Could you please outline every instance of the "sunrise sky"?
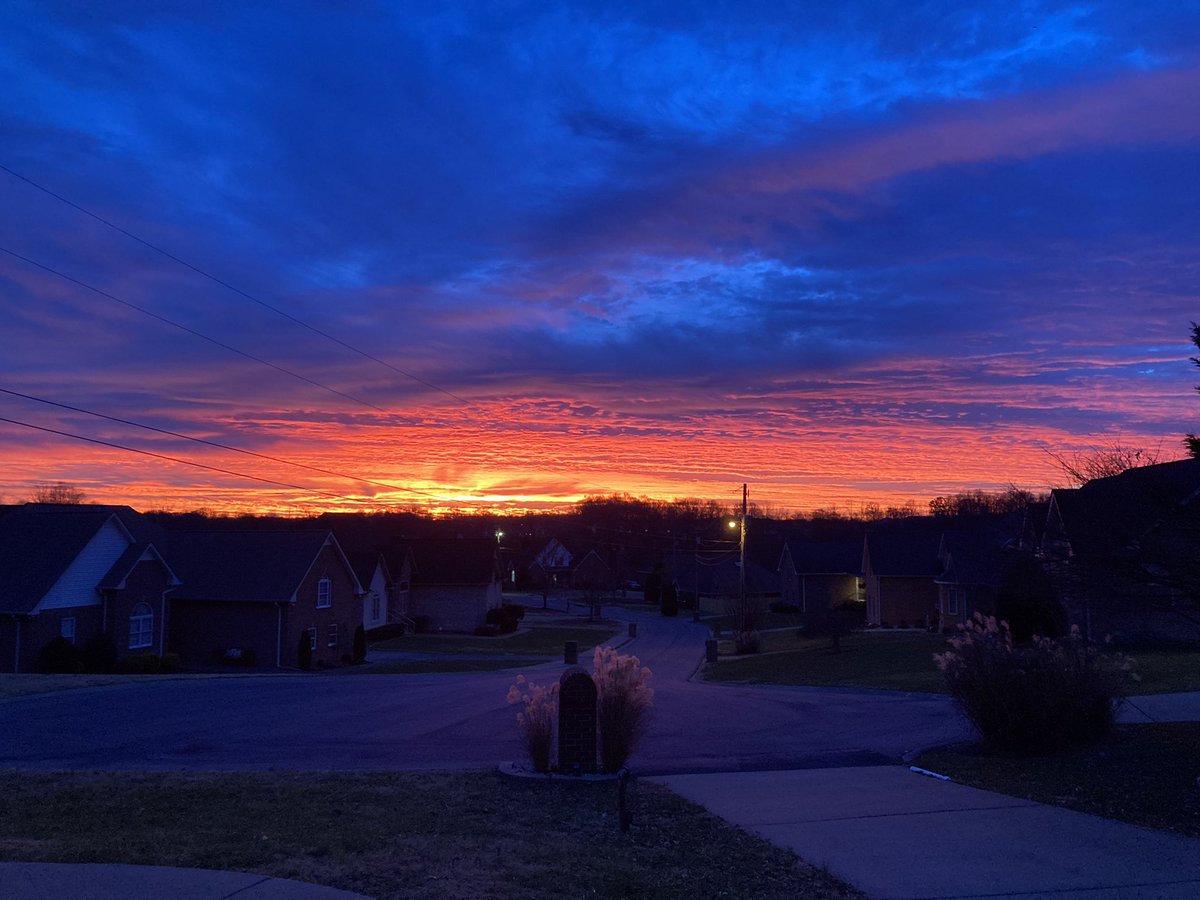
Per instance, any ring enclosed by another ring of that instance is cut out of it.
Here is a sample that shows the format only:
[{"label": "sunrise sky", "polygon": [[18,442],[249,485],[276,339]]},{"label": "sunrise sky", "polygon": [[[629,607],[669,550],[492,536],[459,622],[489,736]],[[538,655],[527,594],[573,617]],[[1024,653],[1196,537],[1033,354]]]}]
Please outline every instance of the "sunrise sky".
[{"label": "sunrise sky", "polygon": [[[543,508],[606,492],[737,501],[744,481],[758,503],[782,511],[928,498],[964,489],[1041,488],[1064,481],[1048,455],[1118,442],[1180,456],[1182,434],[1200,425],[1189,325],[1200,312],[1200,5],[1176,2],[688,3],[36,3],[8,0],[0,12],[0,418],[0,499],[21,502],[38,482],[69,481],[93,499],[151,508],[302,512],[389,506]],[[66,436],[74,435],[213,467],[203,469]]]}]

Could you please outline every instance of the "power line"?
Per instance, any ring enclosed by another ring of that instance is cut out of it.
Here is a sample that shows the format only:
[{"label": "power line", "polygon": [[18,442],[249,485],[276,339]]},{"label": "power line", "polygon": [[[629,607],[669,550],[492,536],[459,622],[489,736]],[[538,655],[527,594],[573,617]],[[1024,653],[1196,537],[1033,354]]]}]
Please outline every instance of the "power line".
[{"label": "power line", "polygon": [[284,487],[341,500],[346,500],[359,503],[374,503],[373,499],[338,494],[318,489],[266,478],[141,449],[127,446],[103,440],[0,416],[0,421],[36,430],[110,448],[189,466],[201,469],[255,481],[279,487]]},{"label": "power line", "polygon": [[280,308],[258,298],[157,245],[122,227],[0,163],[1,170],[129,238],[240,296],[360,356],[425,386],[448,396],[465,405],[477,408],[474,403],[454,393],[404,370],[345,341],[295,316]]},{"label": "power line", "polygon": [[301,374],[232,346],[183,324],[126,300],[62,272],[52,267],[24,256],[4,246],[0,246],[0,251],[60,278],[171,326],[245,358],[268,367],[343,398],[383,413],[388,413],[386,409],[331,387]]},{"label": "power line", "polygon": [[236,447],[226,444],[126,419],[0,387],[0,393],[91,416],[113,422],[213,447],[311,471],[395,490],[405,491],[438,500],[436,495],[408,487],[383,482],[294,461],[271,455]]}]

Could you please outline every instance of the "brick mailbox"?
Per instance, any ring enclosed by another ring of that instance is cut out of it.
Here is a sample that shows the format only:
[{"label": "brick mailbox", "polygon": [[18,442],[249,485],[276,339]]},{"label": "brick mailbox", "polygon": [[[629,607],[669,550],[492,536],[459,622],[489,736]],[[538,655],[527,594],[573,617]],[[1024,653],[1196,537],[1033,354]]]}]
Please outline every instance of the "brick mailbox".
[{"label": "brick mailbox", "polygon": [[586,671],[577,668],[566,671],[560,679],[559,693],[558,748],[558,771],[562,773],[594,774],[597,767],[597,690],[593,679]]}]

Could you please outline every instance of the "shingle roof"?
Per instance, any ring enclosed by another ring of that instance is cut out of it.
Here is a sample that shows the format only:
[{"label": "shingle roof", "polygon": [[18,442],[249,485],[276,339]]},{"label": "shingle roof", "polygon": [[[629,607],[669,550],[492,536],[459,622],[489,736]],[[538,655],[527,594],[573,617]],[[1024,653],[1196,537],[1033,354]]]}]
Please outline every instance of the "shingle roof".
[{"label": "shingle roof", "polygon": [[114,507],[78,505],[28,504],[0,515],[0,613],[29,614],[54,585],[72,562],[107,521],[115,516]]},{"label": "shingle roof", "polygon": [[166,569],[170,583],[178,585],[178,580],[173,570],[163,558],[154,544],[142,541],[131,544],[118,560],[113,565],[98,586],[102,590],[116,590],[121,588],[125,580],[148,551]]},{"label": "shingle roof", "polygon": [[941,535],[945,527],[945,520],[926,517],[916,517],[907,519],[887,520],[873,524],[868,530],[866,542],[873,573],[878,577],[909,577],[932,578],[940,574],[941,566],[938,556]]},{"label": "shingle roof", "polygon": [[222,531],[218,532],[169,532],[166,556],[183,584],[171,595],[178,599],[275,602],[291,600],[331,534],[327,531]]},{"label": "shingle roof", "polygon": [[497,553],[497,542],[491,538],[431,539],[411,539],[408,544],[412,553],[414,568],[413,581],[418,584],[488,584],[498,578]]},{"label": "shingle roof", "polygon": [[786,545],[797,573],[810,575],[857,574],[861,572],[863,557],[863,545],[861,540],[851,541],[817,541],[789,540]]}]

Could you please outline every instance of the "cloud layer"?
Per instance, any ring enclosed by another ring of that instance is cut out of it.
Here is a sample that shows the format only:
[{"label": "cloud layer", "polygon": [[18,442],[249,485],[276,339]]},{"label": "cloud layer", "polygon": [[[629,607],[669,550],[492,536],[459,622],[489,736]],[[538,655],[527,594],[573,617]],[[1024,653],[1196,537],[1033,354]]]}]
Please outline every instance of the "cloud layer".
[{"label": "cloud layer", "polygon": [[[602,491],[733,498],[746,480],[762,502],[788,509],[906,499],[971,488],[1044,487],[1058,477],[1046,453],[1119,441],[1176,452],[1197,416],[1187,337],[1197,304],[1200,15],[1176,3],[925,5],[643,4],[380,4],[354,11],[312,2],[237,8],[190,4],[13,4],[0,11],[0,76],[10,88],[0,116],[0,303],[0,387],[366,480],[339,478],[0,393],[0,432],[0,496],[12,503],[38,481],[76,481],[94,497],[144,506],[307,509],[343,504],[328,494],[361,496],[369,504],[551,505]],[[296,486],[272,485],[29,428],[31,424]]]}]

